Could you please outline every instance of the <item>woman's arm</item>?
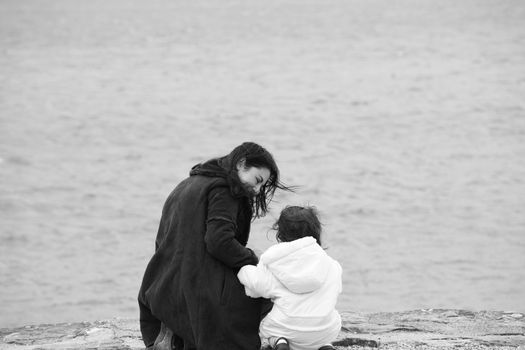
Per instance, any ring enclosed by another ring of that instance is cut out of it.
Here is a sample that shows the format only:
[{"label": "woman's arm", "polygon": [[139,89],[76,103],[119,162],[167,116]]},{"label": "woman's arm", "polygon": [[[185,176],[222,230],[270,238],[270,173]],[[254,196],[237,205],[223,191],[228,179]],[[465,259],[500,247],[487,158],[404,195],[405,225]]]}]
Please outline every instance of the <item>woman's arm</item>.
[{"label": "woman's arm", "polygon": [[235,239],[235,235],[237,228],[237,217],[239,202],[237,199],[233,198],[228,187],[218,187],[211,190],[208,196],[208,215],[206,225],[206,231],[204,239],[208,252],[213,256],[227,265],[232,268],[239,268],[245,265],[253,264],[257,264],[258,260],[253,252],[241,244]]}]

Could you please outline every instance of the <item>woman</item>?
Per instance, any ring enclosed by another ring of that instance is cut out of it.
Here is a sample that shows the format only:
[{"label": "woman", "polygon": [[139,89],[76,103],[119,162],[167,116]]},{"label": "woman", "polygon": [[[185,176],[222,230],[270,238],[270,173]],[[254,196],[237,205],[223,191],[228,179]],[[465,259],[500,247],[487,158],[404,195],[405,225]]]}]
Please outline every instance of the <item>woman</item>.
[{"label": "woman", "polygon": [[155,245],[156,250],[146,269],[139,294],[140,320],[141,331],[145,345],[151,349],[161,348],[160,344],[171,337],[170,345],[172,349],[224,350],[257,350],[261,347],[258,329],[265,300],[248,298],[236,275],[242,266],[257,264],[258,258],[246,245],[248,240],[251,220],[266,214],[270,202],[276,189],[289,189],[280,183],[278,168],[271,154],[264,148],[254,143],[246,142],[236,148],[227,156],[210,160],[192,167],[189,177],[181,182],[170,194],[164,206]]}]

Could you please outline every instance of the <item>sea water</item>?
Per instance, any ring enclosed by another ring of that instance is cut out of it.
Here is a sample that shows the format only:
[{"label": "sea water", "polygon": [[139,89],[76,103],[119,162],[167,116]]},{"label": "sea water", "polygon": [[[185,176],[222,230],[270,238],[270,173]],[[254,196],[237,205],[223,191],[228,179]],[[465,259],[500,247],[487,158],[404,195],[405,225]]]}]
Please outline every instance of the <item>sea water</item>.
[{"label": "sea water", "polygon": [[277,192],[267,217],[254,221],[249,246],[261,251],[276,242],[271,227],[284,205],[315,205],[322,215],[324,248],[344,266],[343,289],[338,309],[371,312],[432,308],[492,309],[525,311],[525,144],[525,7],[521,1],[349,1],[193,1],[110,1],[71,2],[66,0],[21,2],[12,0],[0,4],[0,282],[0,327],[35,323],[92,320],[115,317],[138,317],[136,297],[143,273],[154,248],[154,241],[164,199],[195,163],[226,154],[244,140],[259,142],[275,155],[284,183],[297,186],[296,193]]}]

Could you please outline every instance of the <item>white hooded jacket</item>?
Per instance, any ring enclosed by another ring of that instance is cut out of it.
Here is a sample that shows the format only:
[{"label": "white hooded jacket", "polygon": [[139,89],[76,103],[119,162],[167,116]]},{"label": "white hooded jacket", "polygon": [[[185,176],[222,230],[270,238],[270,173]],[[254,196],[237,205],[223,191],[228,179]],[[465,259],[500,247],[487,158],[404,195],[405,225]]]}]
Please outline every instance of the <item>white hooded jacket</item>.
[{"label": "white hooded jacket", "polygon": [[[335,309],[337,298],[342,290],[342,269],[339,263],[326,254],[313,237],[306,237],[293,241],[276,244],[263,253],[257,266],[247,265],[241,268],[238,274],[239,279],[244,286],[247,295],[254,298],[263,297],[272,299],[274,303],[273,309],[265,318],[261,324],[261,336],[266,337],[279,335],[288,338],[292,349],[308,349],[320,345],[324,345],[334,340],[340,330],[341,322],[339,314]],[[294,346],[295,339],[297,339],[298,346]]]}]

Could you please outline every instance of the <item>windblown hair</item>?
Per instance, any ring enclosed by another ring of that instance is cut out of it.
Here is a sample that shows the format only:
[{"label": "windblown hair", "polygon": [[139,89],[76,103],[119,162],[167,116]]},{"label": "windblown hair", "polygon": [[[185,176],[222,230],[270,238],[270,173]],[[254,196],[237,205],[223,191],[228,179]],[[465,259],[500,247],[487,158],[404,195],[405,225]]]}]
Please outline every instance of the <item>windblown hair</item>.
[{"label": "windblown hair", "polygon": [[282,210],[279,219],[274,224],[272,228],[277,230],[276,237],[279,242],[288,242],[305,237],[310,236],[314,238],[321,247],[321,239],[322,225],[318,217],[318,212],[316,208],[311,206],[304,207],[300,206],[289,206]]},{"label": "windblown hair", "polygon": [[258,195],[251,199],[251,202],[254,218],[265,216],[268,211],[269,204],[273,198],[276,189],[280,189],[289,191],[293,191],[292,187],[285,186],[280,180],[280,176],[278,167],[271,153],[261,146],[252,142],[245,142],[231,151],[228,157],[230,160],[231,168],[229,172],[236,175],[236,164],[244,158],[246,167],[262,167],[267,168],[270,172],[270,176],[268,180],[261,189]]}]

